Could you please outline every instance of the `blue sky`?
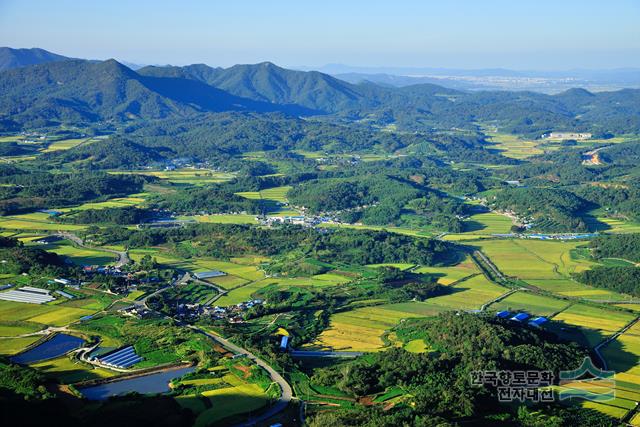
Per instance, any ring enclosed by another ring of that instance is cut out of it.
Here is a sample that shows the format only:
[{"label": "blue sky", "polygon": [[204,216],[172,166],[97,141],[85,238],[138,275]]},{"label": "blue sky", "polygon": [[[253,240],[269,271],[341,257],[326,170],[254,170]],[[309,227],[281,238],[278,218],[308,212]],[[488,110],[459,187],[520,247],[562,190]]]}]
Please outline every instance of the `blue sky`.
[{"label": "blue sky", "polygon": [[101,59],[111,58],[147,64],[174,64],[203,63],[226,66],[238,63],[254,63],[267,60],[286,66],[318,66],[329,63],[369,66],[541,69],[640,67],[640,0],[474,0],[406,1],[350,0],[295,1],[285,0],[183,1],[155,0],[110,1],[74,0],[0,0],[0,45],[15,47],[39,47],[70,56]]}]

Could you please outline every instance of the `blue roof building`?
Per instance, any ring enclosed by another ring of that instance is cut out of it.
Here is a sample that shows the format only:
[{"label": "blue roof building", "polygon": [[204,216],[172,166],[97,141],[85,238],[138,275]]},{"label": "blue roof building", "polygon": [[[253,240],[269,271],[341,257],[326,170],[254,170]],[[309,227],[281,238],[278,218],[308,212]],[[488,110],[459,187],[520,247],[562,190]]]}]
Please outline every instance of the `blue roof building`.
[{"label": "blue roof building", "polygon": [[500,318],[504,318],[508,317],[511,313],[508,311],[504,310],[497,313],[496,316]]},{"label": "blue roof building", "polygon": [[529,314],[525,313],[519,313],[512,317],[511,316],[511,320],[521,322],[526,321],[530,316]]},{"label": "blue roof building", "polygon": [[540,326],[545,323],[550,319],[548,319],[545,317],[537,317],[529,322],[529,325],[536,327],[542,327]]},{"label": "blue roof building", "polygon": [[280,345],[280,349],[282,350],[286,350],[288,346],[288,344],[289,336],[282,336]]}]

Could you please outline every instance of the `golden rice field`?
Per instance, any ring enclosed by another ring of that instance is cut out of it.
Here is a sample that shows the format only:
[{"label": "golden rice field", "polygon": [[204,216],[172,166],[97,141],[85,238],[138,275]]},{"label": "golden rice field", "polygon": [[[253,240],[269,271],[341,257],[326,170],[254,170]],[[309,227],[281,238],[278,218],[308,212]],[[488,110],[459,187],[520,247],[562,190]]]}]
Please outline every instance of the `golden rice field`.
[{"label": "golden rice field", "polygon": [[597,263],[584,259],[573,259],[570,251],[586,243],[574,241],[568,242],[515,239],[496,239],[482,241],[475,243],[504,274],[525,280],[534,279],[566,279],[573,273],[580,272],[592,268]]},{"label": "golden rice field", "polygon": [[576,341],[589,347],[593,347],[623,327],[634,319],[634,315],[630,313],[620,311],[610,310],[583,304],[574,304],[553,318],[555,322],[554,328],[559,335],[565,338]]},{"label": "golden rice field", "polygon": [[525,158],[544,153],[543,149],[539,148],[541,141],[523,139],[518,136],[512,134],[498,133],[487,133],[489,140],[492,144],[492,148],[500,150],[502,155],[517,159],[525,159]]},{"label": "golden rice field", "polygon": [[54,141],[45,149],[40,151],[43,153],[66,150],[70,149],[90,140],[92,138],[84,138],[80,139],[70,139]]},{"label": "golden rice field", "polygon": [[383,334],[399,324],[401,320],[407,318],[432,316],[446,310],[446,308],[418,302],[408,302],[410,303],[390,304],[378,306],[360,308],[332,315],[329,328],[322,332],[316,341],[306,346],[306,348],[323,349],[331,349],[335,351],[378,351],[384,348],[385,344],[381,338]]},{"label": "golden rice field", "polygon": [[0,301],[0,318],[5,322],[25,321],[52,326],[64,326],[85,316],[95,313],[97,310],[69,307],[57,304],[52,305],[23,303],[10,301]]},{"label": "golden rice field", "polygon": [[218,384],[221,388],[205,391],[198,395],[182,395],[175,398],[179,405],[193,411],[197,416],[195,426],[208,426],[225,418],[259,409],[267,404],[269,399],[266,393],[257,384],[251,384],[231,373],[227,373],[221,378],[212,378],[182,381],[184,385],[195,385]]}]

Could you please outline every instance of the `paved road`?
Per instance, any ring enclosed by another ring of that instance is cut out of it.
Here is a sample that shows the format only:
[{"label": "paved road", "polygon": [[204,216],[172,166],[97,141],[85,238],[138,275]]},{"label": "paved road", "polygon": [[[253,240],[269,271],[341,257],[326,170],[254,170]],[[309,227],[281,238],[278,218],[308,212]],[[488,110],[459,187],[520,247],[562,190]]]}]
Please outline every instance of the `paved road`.
[{"label": "paved road", "polygon": [[265,412],[242,423],[237,425],[237,427],[244,426],[251,426],[264,421],[270,418],[285,409],[292,399],[293,393],[291,387],[283,377],[274,369],[264,361],[247,350],[242,348],[223,338],[205,331],[190,324],[189,327],[207,336],[235,354],[242,354],[267,371],[270,375],[273,381],[279,385],[281,392],[280,397],[276,403],[268,408]]},{"label": "paved road", "polygon": [[120,251],[99,247],[95,247],[86,245],[80,237],[72,233],[66,232],[59,232],[54,234],[55,235],[71,241],[79,246],[84,248],[97,250],[110,253],[117,255],[118,259],[115,266],[119,268],[129,263],[130,259],[126,251]]}]

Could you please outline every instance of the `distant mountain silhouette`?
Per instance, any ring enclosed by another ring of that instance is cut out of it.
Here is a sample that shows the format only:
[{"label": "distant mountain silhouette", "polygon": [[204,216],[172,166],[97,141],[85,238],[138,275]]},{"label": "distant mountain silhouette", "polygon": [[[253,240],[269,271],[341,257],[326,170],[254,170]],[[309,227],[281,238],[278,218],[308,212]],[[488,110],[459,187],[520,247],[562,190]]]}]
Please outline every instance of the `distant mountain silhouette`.
[{"label": "distant mountain silhouette", "polygon": [[15,49],[7,47],[0,47],[0,71],[27,66],[51,62],[70,60],[71,58],[52,53],[43,49],[36,48],[26,49]]}]

